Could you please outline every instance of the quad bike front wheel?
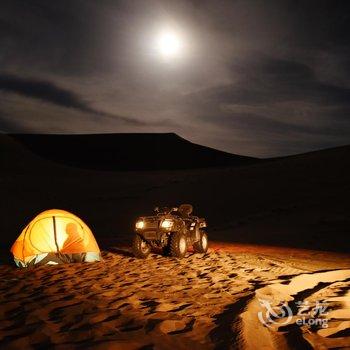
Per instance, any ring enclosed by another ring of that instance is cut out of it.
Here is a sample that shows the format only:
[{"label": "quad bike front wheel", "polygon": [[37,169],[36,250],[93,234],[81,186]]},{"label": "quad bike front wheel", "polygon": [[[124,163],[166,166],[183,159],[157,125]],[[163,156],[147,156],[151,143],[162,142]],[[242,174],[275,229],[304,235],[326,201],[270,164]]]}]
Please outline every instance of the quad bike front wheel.
[{"label": "quad bike front wheel", "polygon": [[179,232],[178,232],[171,234],[169,244],[170,256],[180,258],[184,257],[187,251],[187,242],[186,237],[183,233]]},{"label": "quad bike front wheel", "polygon": [[200,237],[199,241],[195,242],[193,245],[194,252],[199,253],[206,253],[208,249],[208,239],[207,235],[204,231],[200,231]]},{"label": "quad bike front wheel", "polygon": [[140,236],[136,234],[133,241],[132,249],[135,256],[139,258],[145,258],[150,254],[151,250],[151,248],[149,244]]}]

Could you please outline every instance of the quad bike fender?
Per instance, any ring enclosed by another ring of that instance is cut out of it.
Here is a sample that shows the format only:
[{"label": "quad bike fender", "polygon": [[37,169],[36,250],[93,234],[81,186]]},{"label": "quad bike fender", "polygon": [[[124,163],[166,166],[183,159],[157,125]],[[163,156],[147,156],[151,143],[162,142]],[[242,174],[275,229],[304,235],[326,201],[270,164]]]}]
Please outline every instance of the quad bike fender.
[{"label": "quad bike fender", "polygon": [[192,243],[200,240],[200,229],[198,224],[194,225],[196,226],[192,226],[187,230],[187,234],[189,238]]},{"label": "quad bike fender", "polygon": [[195,227],[194,238],[195,243],[197,241],[199,241],[201,236],[200,235],[200,229],[198,223]]}]

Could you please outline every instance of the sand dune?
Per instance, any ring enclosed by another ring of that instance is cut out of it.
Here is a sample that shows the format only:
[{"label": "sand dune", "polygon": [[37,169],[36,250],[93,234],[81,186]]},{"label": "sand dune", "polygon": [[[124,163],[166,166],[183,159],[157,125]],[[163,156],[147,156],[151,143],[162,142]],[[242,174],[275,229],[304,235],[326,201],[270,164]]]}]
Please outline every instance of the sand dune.
[{"label": "sand dune", "polygon": [[258,161],[258,159],[229,153],[210,148],[205,146],[194,144],[173,133],[121,133],[119,134],[94,134],[58,135],[48,134],[44,135],[32,134],[14,134],[10,137],[19,142],[34,153],[51,160],[67,165],[88,169],[117,171],[144,170],[161,170],[168,169],[177,170],[182,169],[205,168],[219,166],[236,166]]},{"label": "sand dune", "polygon": [[0,135],[0,149],[2,156],[0,186],[5,201],[0,201],[0,209],[6,219],[2,224],[0,235],[2,246],[7,250],[31,218],[49,208],[58,208],[67,210],[78,215],[90,226],[99,242],[109,241],[106,247],[118,241],[131,241],[134,222],[138,216],[150,214],[153,207],[159,205],[177,205],[182,202],[194,204],[196,214],[206,217],[209,227],[209,239],[227,242],[300,247],[308,249],[331,250],[349,252],[348,235],[350,228],[349,212],[350,208],[350,189],[349,185],[350,169],[350,146],[343,147],[237,167],[220,167],[171,171],[142,171],[115,172],[85,170],[58,164],[35,155],[7,136]]},{"label": "sand dune", "polygon": [[[8,257],[10,247],[23,227],[38,213],[49,208],[62,208],[77,214],[91,227],[100,246],[105,249],[102,263],[38,267],[22,271],[9,265],[0,265],[0,348],[36,348],[165,349],[222,349],[233,348],[300,349],[313,347],[317,349],[350,347],[349,255],[323,252],[331,250],[349,253],[350,146],[237,167],[222,167],[168,171],[102,171],[81,169],[57,163],[34,154],[3,134],[0,141],[2,156],[0,184],[4,201],[0,201],[0,209],[4,219],[0,232],[1,254]],[[184,260],[179,260],[152,255],[144,261],[135,259],[120,243],[130,243],[135,219],[140,215],[148,214],[154,206],[177,204],[190,201],[195,207],[195,213],[207,218],[211,251],[204,256],[189,254]],[[297,311],[293,303],[297,301],[308,301],[311,308],[319,299],[331,304],[329,328],[309,325],[295,326]],[[256,315],[261,311],[261,296],[271,301],[274,308],[286,302],[292,313],[286,317],[269,319],[264,327]]]},{"label": "sand dune", "polygon": [[[254,254],[234,253],[211,249],[206,255],[188,253],[187,259],[180,260],[154,255],[145,260],[138,260],[131,256],[128,250],[115,248],[103,253],[104,262],[92,264],[76,264],[56,266],[45,266],[29,270],[19,270],[6,265],[0,268],[0,346],[10,348],[46,347],[54,345],[57,349],[73,348],[128,349],[218,349],[239,348],[256,349],[265,344],[268,348],[283,349],[294,348],[298,345],[331,348],[350,346],[350,325],[348,320],[350,308],[350,273],[350,269],[323,271],[326,263],[314,260],[312,265],[307,267],[303,259]],[[317,299],[328,300],[333,303],[332,318],[329,329],[310,327],[285,326],[281,329],[263,326],[256,315],[259,310],[258,299],[267,294],[278,302],[282,299],[304,298],[313,302]],[[350,265],[350,260],[342,262],[342,268]]]}]

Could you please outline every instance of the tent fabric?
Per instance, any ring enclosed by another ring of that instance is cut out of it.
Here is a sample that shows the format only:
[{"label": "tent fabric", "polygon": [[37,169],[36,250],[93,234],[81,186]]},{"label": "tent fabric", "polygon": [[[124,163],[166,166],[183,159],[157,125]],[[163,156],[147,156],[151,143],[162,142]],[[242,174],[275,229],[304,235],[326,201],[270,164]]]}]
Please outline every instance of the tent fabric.
[{"label": "tent fabric", "polygon": [[73,214],[63,210],[56,209],[52,209],[43,212],[36,216],[23,230],[11,248],[15,261],[18,266],[25,267],[35,265],[52,264],[56,264],[68,262],[81,262],[100,261],[100,250],[91,230],[82,220]]}]

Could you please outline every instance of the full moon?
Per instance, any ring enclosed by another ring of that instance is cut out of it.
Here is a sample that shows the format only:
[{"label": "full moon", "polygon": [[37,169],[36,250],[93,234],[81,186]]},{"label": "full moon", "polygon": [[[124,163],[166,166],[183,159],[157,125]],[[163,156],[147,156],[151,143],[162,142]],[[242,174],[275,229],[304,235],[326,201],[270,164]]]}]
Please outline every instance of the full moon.
[{"label": "full moon", "polygon": [[183,43],[179,35],[175,32],[170,30],[168,30],[161,32],[158,36],[156,42],[156,47],[158,52],[165,58],[174,58],[180,55],[183,48]]}]

